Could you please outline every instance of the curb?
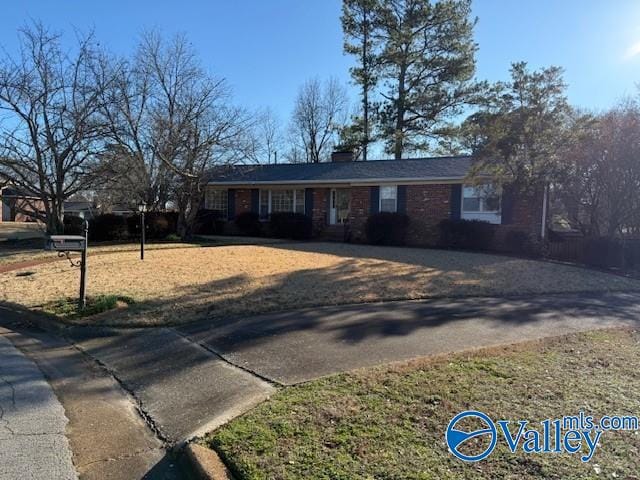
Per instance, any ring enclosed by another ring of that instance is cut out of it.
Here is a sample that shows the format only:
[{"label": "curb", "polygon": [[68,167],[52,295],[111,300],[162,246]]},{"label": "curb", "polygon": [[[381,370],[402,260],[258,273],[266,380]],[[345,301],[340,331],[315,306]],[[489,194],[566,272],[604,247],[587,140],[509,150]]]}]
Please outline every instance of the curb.
[{"label": "curb", "polygon": [[183,453],[185,458],[188,462],[197,480],[234,480],[234,477],[215,451],[195,443],[190,443],[185,446]]}]

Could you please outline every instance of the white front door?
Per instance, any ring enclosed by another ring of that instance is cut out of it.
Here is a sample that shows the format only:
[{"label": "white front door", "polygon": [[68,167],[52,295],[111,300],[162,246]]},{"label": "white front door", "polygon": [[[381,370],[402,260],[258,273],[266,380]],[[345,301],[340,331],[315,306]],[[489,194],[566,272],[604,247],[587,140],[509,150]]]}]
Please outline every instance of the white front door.
[{"label": "white front door", "polygon": [[337,224],[344,224],[348,218],[350,207],[350,190],[345,188],[339,189],[331,189],[330,196],[330,224],[334,225]]}]

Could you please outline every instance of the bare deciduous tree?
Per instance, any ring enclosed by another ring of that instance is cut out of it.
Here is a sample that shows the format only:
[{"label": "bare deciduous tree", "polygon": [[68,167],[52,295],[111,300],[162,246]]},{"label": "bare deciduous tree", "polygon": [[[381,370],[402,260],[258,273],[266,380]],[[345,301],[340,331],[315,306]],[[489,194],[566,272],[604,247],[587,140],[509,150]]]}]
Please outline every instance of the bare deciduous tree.
[{"label": "bare deciduous tree", "polygon": [[272,163],[277,161],[277,154],[283,154],[284,141],[281,122],[274,112],[270,108],[266,108],[254,114],[255,124],[252,132],[251,145],[251,149],[247,155],[249,160],[256,163]]},{"label": "bare deciduous tree", "polygon": [[46,224],[48,233],[57,233],[63,231],[64,200],[91,187],[96,180],[93,170],[97,162],[97,156],[103,149],[104,125],[99,114],[102,99],[100,88],[110,82],[110,78],[100,77],[106,73],[100,66],[100,53],[91,35],[78,35],[78,41],[73,51],[68,52],[61,47],[61,35],[50,31],[38,22],[20,29],[20,53],[16,57],[6,54],[0,61],[0,111],[3,127],[0,131],[0,178],[37,197],[38,203],[30,206],[43,209],[34,215]]},{"label": "bare deciduous tree", "polygon": [[345,125],[348,104],[346,90],[336,79],[331,79],[323,84],[317,79],[308,80],[300,89],[295,102],[291,125],[291,133],[296,149],[303,152],[306,163],[315,163],[327,160],[335,143],[340,130]]},{"label": "bare deciduous tree", "polygon": [[184,239],[191,236],[197,212],[203,200],[208,171],[215,165],[233,163],[244,159],[250,147],[249,142],[252,124],[246,112],[231,105],[229,91],[224,79],[214,79],[204,71],[192,47],[184,35],[178,35],[166,42],[158,32],[148,32],[143,37],[133,65],[122,63],[116,67],[119,71],[117,86],[113,94],[113,100],[104,111],[109,121],[112,140],[128,154],[123,158],[131,160],[146,181],[140,190],[154,207],[162,207],[165,199],[171,199],[178,209],[178,232]]}]

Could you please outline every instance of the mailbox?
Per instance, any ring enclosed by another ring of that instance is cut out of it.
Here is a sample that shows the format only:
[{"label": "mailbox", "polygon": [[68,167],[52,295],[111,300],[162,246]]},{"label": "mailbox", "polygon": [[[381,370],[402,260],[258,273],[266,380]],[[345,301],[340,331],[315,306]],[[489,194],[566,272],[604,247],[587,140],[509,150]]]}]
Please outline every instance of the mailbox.
[{"label": "mailbox", "polygon": [[52,251],[61,251],[65,252],[76,251],[84,251],[86,248],[86,241],[84,236],[74,235],[54,235],[47,237],[46,242],[45,249]]}]

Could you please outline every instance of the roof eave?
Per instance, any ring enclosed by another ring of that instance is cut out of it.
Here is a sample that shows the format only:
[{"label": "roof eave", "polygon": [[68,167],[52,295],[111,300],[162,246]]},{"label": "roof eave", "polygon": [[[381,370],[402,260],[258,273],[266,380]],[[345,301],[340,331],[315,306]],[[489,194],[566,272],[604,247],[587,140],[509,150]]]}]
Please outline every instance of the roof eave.
[{"label": "roof eave", "polygon": [[463,183],[467,176],[448,176],[446,177],[418,177],[408,178],[404,177],[398,178],[382,178],[360,179],[311,180],[285,180],[263,181],[217,181],[213,180],[208,182],[208,185],[215,186],[249,186],[272,185],[334,185],[338,184],[343,185],[352,185],[367,186],[383,184],[422,184],[445,183]]}]

